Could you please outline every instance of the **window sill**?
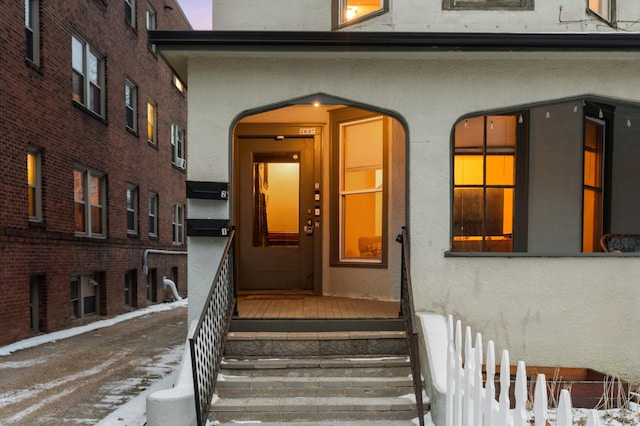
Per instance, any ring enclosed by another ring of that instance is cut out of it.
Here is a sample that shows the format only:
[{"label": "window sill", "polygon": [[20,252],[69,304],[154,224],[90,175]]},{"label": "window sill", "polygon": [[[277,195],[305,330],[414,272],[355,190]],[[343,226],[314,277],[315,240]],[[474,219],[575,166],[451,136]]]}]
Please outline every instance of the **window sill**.
[{"label": "window sill", "polygon": [[125,126],[126,131],[137,138],[139,137],[138,131],[134,129],[127,126]]},{"label": "window sill", "polygon": [[84,105],[78,102],[79,101],[72,100],[72,104],[77,108],[85,113],[101,122],[105,125],[108,125],[106,118],[90,110]]},{"label": "window sill", "polygon": [[376,262],[378,263],[370,262],[344,261],[339,262],[334,261],[329,265],[332,267],[346,267],[350,268],[381,269],[387,269],[387,264],[382,262]]}]

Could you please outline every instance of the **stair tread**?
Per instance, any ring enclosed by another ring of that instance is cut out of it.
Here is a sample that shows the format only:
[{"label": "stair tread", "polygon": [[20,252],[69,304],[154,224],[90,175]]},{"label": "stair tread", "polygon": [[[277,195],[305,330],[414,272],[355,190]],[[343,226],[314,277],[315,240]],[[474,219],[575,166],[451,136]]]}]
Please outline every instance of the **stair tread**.
[{"label": "stair tread", "polygon": [[[417,424],[417,418],[413,420],[364,420],[360,421],[356,420],[350,421],[346,420],[340,421],[311,421],[281,422],[247,421],[242,421],[242,424],[266,426],[379,426],[412,426]],[[219,426],[237,426],[239,422],[236,421],[232,422],[220,422],[216,424]]]},{"label": "stair tread", "polygon": [[315,376],[307,377],[271,376],[230,375],[221,373],[218,377],[217,386],[237,386],[241,383],[245,383],[259,385],[271,385],[275,387],[281,386],[302,385],[323,385],[350,386],[366,386],[379,385],[384,386],[395,385],[399,385],[403,386],[413,382],[409,376],[372,377],[364,376],[338,377]]},{"label": "stair tread", "polygon": [[389,397],[294,397],[222,398],[218,400],[212,407],[214,411],[221,411],[227,409],[235,409],[239,411],[285,411],[289,409],[296,409],[305,408],[305,411],[326,411],[349,410],[354,411],[363,410],[390,411],[415,409],[415,403],[407,396],[392,396]]}]

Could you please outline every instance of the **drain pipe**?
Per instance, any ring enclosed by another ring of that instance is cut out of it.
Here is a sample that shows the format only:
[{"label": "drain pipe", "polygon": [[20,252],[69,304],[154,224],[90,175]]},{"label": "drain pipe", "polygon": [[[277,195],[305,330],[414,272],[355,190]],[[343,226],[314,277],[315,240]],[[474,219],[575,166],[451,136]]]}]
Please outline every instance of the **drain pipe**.
[{"label": "drain pipe", "polygon": [[177,302],[178,301],[182,300],[181,296],[178,294],[176,286],[174,282],[166,277],[167,276],[163,276],[163,289],[164,289],[168,286],[171,290],[174,298]]},{"label": "drain pipe", "polygon": [[145,249],[143,255],[143,271],[144,275],[148,275],[148,269],[147,260],[148,254],[154,254],[177,255],[186,255],[188,251],[173,251],[169,250],[149,249]]}]

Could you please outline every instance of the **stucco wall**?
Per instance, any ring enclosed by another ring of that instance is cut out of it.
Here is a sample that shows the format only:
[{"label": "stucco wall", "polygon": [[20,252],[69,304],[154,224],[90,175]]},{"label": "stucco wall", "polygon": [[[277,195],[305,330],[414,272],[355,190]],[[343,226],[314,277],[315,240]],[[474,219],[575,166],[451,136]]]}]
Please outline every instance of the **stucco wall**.
[{"label": "stucco wall", "polygon": [[[412,275],[416,307],[421,312],[452,313],[496,343],[496,347],[509,348],[513,359],[523,358],[528,364],[588,367],[622,375],[640,381],[640,367],[637,362],[640,340],[635,338],[640,320],[640,294],[637,289],[640,266],[637,257],[614,256],[604,257],[575,256],[571,257],[454,257],[447,255],[450,239],[450,137],[453,124],[464,114],[588,94],[640,101],[640,88],[637,84],[640,64],[635,54],[613,55],[600,61],[589,58],[606,54],[581,55],[532,53],[528,54],[432,54],[421,59],[340,57],[220,58],[192,57],[189,66],[189,180],[229,180],[230,125],[242,111],[319,92],[327,93],[396,112],[409,126],[409,204],[408,221],[411,243]],[[198,285],[209,286],[222,241],[196,241],[189,239],[190,320],[198,310]],[[201,205],[189,202],[189,217],[228,217],[227,204]]]},{"label": "stucco wall", "polygon": [[[345,27],[343,31],[361,30],[370,31],[441,31],[445,32],[484,31],[519,32],[539,31],[558,32],[613,31],[614,29],[595,16],[586,13],[586,1],[547,0],[536,0],[534,10],[518,11],[506,10],[442,10],[442,1],[406,0],[389,0],[389,12],[357,24]],[[331,0],[215,0],[213,8],[213,30],[315,30],[326,31],[331,30]],[[624,31],[639,31],[640,25],[637,20],[640,16],[640,3],[632,1],[618,1],[617,26]]]}]

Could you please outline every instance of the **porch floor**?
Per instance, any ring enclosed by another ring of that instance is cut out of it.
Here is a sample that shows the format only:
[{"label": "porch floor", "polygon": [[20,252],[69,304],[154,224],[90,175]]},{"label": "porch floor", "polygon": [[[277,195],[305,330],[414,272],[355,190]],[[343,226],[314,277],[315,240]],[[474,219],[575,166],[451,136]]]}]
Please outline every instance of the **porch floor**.
[{"label": "porch floor", "polygon": [[239,317],[245,319],[325,319],[389,319],[398,318],[400,307],[400,302],[389,302],[373,300],[341,297],[308,295],[304,294],[247,294],[238,296],[237,303]]}]

